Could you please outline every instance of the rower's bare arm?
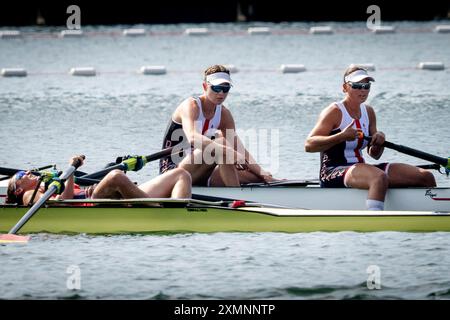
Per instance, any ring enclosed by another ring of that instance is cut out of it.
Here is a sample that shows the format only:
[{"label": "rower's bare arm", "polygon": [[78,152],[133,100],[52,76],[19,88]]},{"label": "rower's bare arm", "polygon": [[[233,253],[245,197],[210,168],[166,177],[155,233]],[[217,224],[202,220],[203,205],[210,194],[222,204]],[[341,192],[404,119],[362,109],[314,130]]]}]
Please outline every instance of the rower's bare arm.
[{"label": "rower's bare arm", "polygon": [[60,195],[57,195],[55,199],[63,199],[61,200],[68,199],[73,199],[74,195],[74,180],[73,176],[71,176],[66,180],[64,190]]},{"label": "rower's bare arm", "polygon": [[343,141],[347,140],[351,133],[351,128],[346,128],[346,130],[334,135],[329,135],[334,128],[338,127],[341,117],[341,111],[333,104],[328,107],[322,111],[317,122],[315,126],[310,133],[305,142],[305,152],[319,152],[327,150],[333,146]]},{"label": "rower's bare arm", "polygon": [[[73,199],[74,195],[74,178],[72,174],[66,181],[65,183],[64,190],[61,194],[56,196],[56,199],[63,199],[61,200],[68,199]],[[82,166],[84,162],[84,157],[80,155],[75,155],[70,159],[69,164],[71,164],[75,162],[76,161],[80,163],[80,166]]]},{"label": "rower's bare arm", "polygon": [[369,127],[369,133],[372,137],[372,139],[369,145],[368,144],[368,149],[367,151],[370,156],[375,159],[378,160],[381,156],[383,154],[384,148],[383,144],[385,140],[385,136],[383,132],[379,131],[377,131],[376,120],[376,116],[374,111],[372,107],[368,106],[367,107],[368,113],[370,126]]}]

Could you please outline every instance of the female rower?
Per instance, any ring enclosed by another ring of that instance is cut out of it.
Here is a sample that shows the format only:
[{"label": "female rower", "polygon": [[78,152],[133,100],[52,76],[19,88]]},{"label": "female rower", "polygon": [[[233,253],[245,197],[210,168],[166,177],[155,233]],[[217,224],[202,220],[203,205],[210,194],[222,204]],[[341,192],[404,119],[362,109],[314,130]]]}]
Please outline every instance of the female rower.
[{"label": "female rower", "polygon": [[[375,113],[372,107],[363,103],[367,100],[370,90],[371,82],[376,81],[362,67],[350,66],[344,73],[343,91],[346,97],[341,101],[332,103],[322,111],[318,120],[305,142],[305,151],[310,152],[321,152],[320,182],[322,187],[346,187],[368,189],[368,198],[365,204],[369,210],[384,210],[384,199],[388,187],[404,187],[408,186],[427,187],[432,187],[436,186],[435,178],[431,172],[407,164],[397,163],[383,163],[375,165],[366,164],[361,151],[367,146],[367,152],[373,158],[379,160],[384,150],[383,144],[385,140],[385,134],[377,130]],[[370,143],[363,136],[372,136]]]},{"label": "female rower", "polygon": [[160,173],[164,173],[176,168],[183,168],[191,174],[193,185],[220,186],[239,186],[243,183],[258,182],[269,182],[274,181],[271,174],[260,167],[243,145],[235,131],[235,123],[231,112],[223,104],[232,85],[229,69],[221,65],[214,65],[204,70],[203,93],[200,97],[189,97],[179,105],[172,115],[163,140],[163,148],[176,146],[185,153],[178,159],[171,157],[160,160]]},{"label": "female rower", "polygon": [[[114,199],[143,198],[191,198],[191,179],[190,174],[183,169],[179,168],[137,186],[120,170],[114,170],[108,173],[97,185],[82,189],[74,182],[73,174],[67,181],[66,179],[64,191],[59,195],[54,196],[53,199],[82,199],[89,198],[96,199],[116,198]],[[28,205],[37,201],[45,192],[44,186],[40,186],[40,178],[29,171],[19,171],[9,181],[7,192],[7,203],[14,203]],[[83,165],[83,157],[79,156],[75,156],[71,159],[70,163],[78,159]]]}]

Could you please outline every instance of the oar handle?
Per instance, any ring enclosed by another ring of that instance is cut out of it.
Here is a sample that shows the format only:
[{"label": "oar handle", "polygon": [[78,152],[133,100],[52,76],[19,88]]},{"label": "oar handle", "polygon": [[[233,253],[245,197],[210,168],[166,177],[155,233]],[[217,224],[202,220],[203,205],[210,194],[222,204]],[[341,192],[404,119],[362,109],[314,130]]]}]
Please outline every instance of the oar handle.
[{"label": "oar handle", "polygon": [[[402,153],[422,159],[428,161],[438,164],[446,168],[450,168],[450,158],[441,157],[431,154],[405,146],[396,144],[388,141],[385,141],[383,145],[384,147],[392,149]],[[364,136],[364,140],[371,141],[372,137],[370,136]]]}]

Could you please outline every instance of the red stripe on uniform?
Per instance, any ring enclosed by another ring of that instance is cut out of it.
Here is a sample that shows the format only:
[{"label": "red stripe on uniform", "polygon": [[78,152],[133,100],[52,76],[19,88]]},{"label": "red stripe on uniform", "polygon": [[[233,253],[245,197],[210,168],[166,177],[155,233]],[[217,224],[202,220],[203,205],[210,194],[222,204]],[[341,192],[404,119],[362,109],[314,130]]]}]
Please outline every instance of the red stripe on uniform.
[{"label": "red stripe on uniform", "polygon": [[206,134],[205,133],[208,129],[209,128],[209,124],[210,120],[209,119],[205,119],[204,126],[203,124],[202,134]]},{"label": "red stripe on uniform", "polygon": [[[364,140],[365,139],[361,136],[358,137],[358,142],[357,146],[354,150],[355,157],[357,158],[359,163],[364,163],[364,160],[359,150],[360,150],[363,144]],[[361,130],[361,125],[359,120],[357,119],[355,119],[355,124],[357,129]]]}]

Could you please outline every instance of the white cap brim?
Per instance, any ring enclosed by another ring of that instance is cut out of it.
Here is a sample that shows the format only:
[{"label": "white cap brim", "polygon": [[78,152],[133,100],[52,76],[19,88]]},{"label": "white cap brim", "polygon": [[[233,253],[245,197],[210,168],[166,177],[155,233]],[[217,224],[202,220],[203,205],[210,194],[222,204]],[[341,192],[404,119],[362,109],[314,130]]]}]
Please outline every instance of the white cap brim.
[{"label": "white cap brim", "polygon": [[370,81],[376,82],[375,81],[375,79],[373,77],[369,76],[367,72],[364,70],[357,70],[345,77],[345,82],[359,82],[365,79],[367,79]]},{"label": "white cap brim", "polygon": [[206,82],[207,82],[212,85],[219,85],[225,83],[227,83],[231,85],[233,84],[231,78],[229,74],[224,72],[218,72],[208,75],[206,78]]}]

